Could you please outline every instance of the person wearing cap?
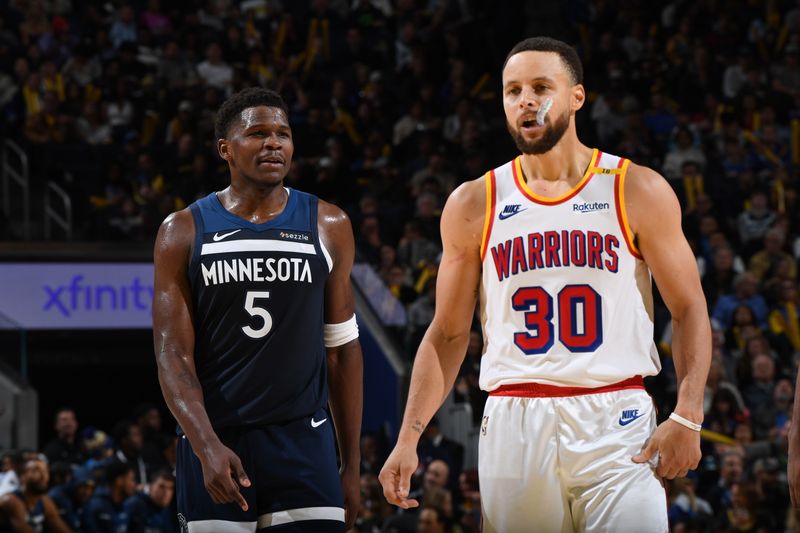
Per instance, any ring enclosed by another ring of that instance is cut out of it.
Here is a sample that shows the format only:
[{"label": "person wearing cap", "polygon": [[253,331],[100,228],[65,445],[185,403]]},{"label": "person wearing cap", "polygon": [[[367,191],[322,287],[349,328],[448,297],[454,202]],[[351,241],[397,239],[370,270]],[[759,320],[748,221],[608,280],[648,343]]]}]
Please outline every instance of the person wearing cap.
[{"label": "person wearing cap", "polygon": [[81,467],[72,470],[69,479],[63,483],[57,484],[50,489],[48,495],[53,501],[62,519],[68,526],[77,531],[81,531],[81,522],[85,505],[94,493],[95,482],[88,469]]}]

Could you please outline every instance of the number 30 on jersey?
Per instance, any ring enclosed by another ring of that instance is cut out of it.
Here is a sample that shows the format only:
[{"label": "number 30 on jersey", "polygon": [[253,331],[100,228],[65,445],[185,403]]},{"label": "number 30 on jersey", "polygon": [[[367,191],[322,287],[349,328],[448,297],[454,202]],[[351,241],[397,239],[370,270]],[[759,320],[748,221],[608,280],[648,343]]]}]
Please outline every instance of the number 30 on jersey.
[{"label": "number 30 on jersey", "polygon": [[[556,296],[558,317],[558,339],[570,352],[577,353],[591,352],[597,349],[603,342],[602,329],[602,298],[589,284],[566,285]],[[512,305],[513,309],[524,313],[526,331],[514,333],[514,341],[517,347],[528,355],[541,354],[546,352],[554,345],[555,337],[553,297],[541,286],[519,288],[512,297]]]}]

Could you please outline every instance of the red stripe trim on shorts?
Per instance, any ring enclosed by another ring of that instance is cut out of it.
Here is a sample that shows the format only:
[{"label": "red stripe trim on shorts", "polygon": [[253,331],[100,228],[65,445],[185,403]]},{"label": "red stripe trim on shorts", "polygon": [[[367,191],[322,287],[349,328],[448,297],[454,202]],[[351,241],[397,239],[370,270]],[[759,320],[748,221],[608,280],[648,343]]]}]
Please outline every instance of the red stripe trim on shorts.
[{"label": "red stripe trim on shorts", "polygon": [[502,386],[490,392],[489,396],[534,397],[560,397],[575,396],[610,392],[628,389],[644,389],[643,377],[638,375],[631,378],[615,383],[598,387],[591,388],[573,387],[566,387],[536,383],[523,383],[507,385]]}]

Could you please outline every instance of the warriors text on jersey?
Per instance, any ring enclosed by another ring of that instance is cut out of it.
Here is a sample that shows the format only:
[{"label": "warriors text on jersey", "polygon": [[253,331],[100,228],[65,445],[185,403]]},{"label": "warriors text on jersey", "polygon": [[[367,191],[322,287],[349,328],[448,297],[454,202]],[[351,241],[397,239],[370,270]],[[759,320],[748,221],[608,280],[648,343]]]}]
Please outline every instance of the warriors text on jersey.
[{"label": "warriors text on jersey", "polygon": [[261,425],[282,422],[313,414],[327,403],[326,357],[322,339],[324,289],[332,262],[319,237],[317,223],[317,197],[296,190],[286,189],[289,195],[284,211],[274,219],[261,224],[252,223],[226,211],[215,192],[191,205],[196,234],[189,275],[193,296],[193,315],[195,330],[195,362],[198,378],[202,386],[206,410],[215,429],[238,425]]},{"label": "warriors text on jersey", "polygon": [[533,193],[527,186],[519,157],[486,174],[487,210],[481,249],[482,264],[481,311],[485,342],[480,381],[481,388],[491,391],[502,385],[531,382],[570,387],[597,387],[618,382],[635,375],[654,375],[661,369],[653,340],[652,302],[650,273],[633,241],[624,206],[624,183],[629,161],[595,150],[583,178],[570,192],[555,199]]}]

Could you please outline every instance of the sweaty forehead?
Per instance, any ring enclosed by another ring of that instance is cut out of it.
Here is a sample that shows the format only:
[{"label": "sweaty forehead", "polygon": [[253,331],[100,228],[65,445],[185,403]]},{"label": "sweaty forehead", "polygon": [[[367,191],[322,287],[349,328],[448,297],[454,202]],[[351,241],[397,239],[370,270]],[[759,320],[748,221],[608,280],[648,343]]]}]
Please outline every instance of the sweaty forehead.
[{"label": "sweaty forehead", "polygon": [[259,106],[248,108],[242,111],[241,116],[242,127],[245,129],[255,125],[264,124],[289,126],[288,118],[282,109],[275,107]]},{"label": "sweaty forehead", "polygon": [[503,84],[516,83],[524,83],[534,79],[543,78],[549,78],[561,82],[569,82],[569,75],[566,66],[560,56],[556,52],[524,51],[516,54],[509,58],[502,72]]}]

